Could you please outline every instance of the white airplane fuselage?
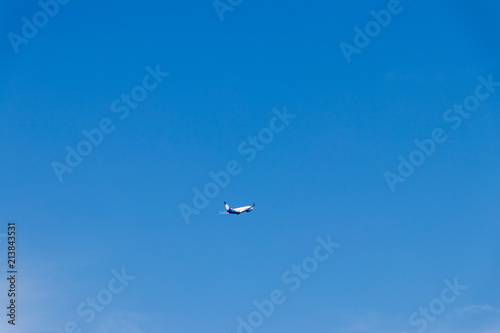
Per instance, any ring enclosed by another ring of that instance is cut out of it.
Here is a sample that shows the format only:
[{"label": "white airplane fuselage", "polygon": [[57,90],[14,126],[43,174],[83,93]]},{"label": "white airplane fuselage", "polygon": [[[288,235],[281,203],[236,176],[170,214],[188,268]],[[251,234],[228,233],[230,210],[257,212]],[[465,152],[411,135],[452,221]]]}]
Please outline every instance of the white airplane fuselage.
[{"label": "white airplane fuselage", "polygon": [[228,204],[225,202],[224,202],[226,210],[228,214],[240,214],[246,212],[251,212],[254,208],[255,204],[254,204],[251,206],[246,206],[235,208],[230,208]]}]

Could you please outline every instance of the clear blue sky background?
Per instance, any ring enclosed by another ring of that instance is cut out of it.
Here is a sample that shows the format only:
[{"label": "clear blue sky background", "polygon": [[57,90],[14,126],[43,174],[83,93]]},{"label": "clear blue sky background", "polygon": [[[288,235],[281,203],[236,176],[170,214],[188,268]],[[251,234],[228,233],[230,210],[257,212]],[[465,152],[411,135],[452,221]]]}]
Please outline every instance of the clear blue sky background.
[{"label": "clear blue sky background", "polygon": [[[18,221],[18,332],[62,332],[67,321],[75,321],[84,332],[236,332],[239,316],[246,318],[254,310],[253,301],[266,299],[274,288],[284,291],[287,299],[255,332],[338,332],[342,333],[417,332],[407,318],[439,296],[446,279],[469,286],[428,328],[426,332],[490,333],[500,331],[499,252],[500,87],[455,131],[442,118],[444,111],[474,92],[479,74],[500,81],[498,34],[500,7],[495,1],[402,1],[403,9],[348,65],[338,45],[342,42],[353,44],[355,26],[362,27],[371,20],[370,11],[386,9],[385,1],[308,2],[302,1],[244,1],[220,20],[211,1],[71,1],[15,54],[6,34],[21,32],[23,15],[31,19],[40,8],[35,0],[1,4],[0,150],[2,234],[11,218]],[[449,138],[392,193],[385,180],[384,171],[397,172],[399,154],[407,157],[416,147],[413,140],[428,138],[435,127],[444,129]],[[95,128],[107,116],[116,128],[60,183],[50,165],[54,161],[64,162],[66,145],[74,148],[83,139],[82,130]],[[229,160],[238,160],[243,170],[186,225],[177,207],[182,203],[192,205],[193,188],[201,188],[210,181],[209,172],[222,171]],[[342,246],[293,292],[280,278],[285,271],[313,253],[317,237],[328,237]],[[123,121],[110,108],[111,102],[142,82],[147,66],[157,66],[171,74]],[[74,312],[78,305],[107,286],[116,268],[136,277],[90,324]],[[275,107],[298,116],[249,164],[237,150],[239,144],[269,125]],[[216,215],[225,201],[236,207],[256,203],[254,212],[238,216]],[[5,310],[7,283],[2,278],[0,296]],[[5,239],[1,239],[0,262],[6,263]],[[2,311],[2,330],[11,330]]]}]

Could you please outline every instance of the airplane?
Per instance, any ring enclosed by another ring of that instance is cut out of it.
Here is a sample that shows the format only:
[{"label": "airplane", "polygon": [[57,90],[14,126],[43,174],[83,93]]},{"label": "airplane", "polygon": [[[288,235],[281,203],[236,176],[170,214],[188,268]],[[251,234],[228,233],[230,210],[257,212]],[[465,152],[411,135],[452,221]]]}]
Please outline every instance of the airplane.
[{"label": "airplane", "polygon": [[222,212],[218,212],[218,214],[238,214],[238,215],[244,212],[251,212],[254,208],[255,204],[254,202],[252,206],[246,206],[235,208],[230,208],[228,204],[225,201],[224,203],[226,210],[227,211]]}]

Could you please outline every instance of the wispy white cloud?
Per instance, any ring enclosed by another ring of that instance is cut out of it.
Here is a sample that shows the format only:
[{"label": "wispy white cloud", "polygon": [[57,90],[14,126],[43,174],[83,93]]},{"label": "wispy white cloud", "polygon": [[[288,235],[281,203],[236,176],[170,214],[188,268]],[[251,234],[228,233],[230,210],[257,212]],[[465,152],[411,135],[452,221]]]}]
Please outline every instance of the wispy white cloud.
[{"label": "wispy white cloud", "polygon": [[494,307],[488,304],[484,304],[486,305],[473,305],[462,308],[457,310],[458,313],[463,314],[469,314],[490,313],[494,312],[495,313],[500,313],[500,309]]},{"label": "wispy white cloud", "polygon": [[148,320],[146,315],[135,312],[124,312],[118,313],[118,312],[107,315],[103,320],[98,323],[94,329],[94,332],[99,333],[105,333],[115,331],[115,332],[130,333],[144,333],[148,331],[146,328],[146,324]]},{"label": "wispy white cloud", "polygon": [[[449,315],[443,315],[428,325],[424,331],[426,333],[500,333],[500,325],[497,320],[500,309],[494,307],[488,304],[483,305],[470,305],[454,311],[450,311]],[[345,333],[417,333],[417,328],[411,326],[404,320],[396,316],[388,316],[381,313],[371,312],[362,315],[344,315],[338,320],[343,323],[334,327],[334,332]]]},{"label": "wispy white cloud", "polygon": [[379,315],[374,312],[370,312],[363,315],[344,315],[343,321],[344,323],[335,328],[335,332],[350,333],[354,333],[377,332],[380,330],[381,322],[380,324],[381,319],[380,315]]}]

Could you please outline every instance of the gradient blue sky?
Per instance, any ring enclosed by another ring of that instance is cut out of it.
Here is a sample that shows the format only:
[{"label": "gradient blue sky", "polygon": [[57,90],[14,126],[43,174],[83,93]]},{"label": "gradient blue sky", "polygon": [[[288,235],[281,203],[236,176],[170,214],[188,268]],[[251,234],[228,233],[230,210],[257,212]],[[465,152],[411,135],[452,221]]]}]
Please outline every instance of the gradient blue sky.
[{"label": "gradient blue sky", "polygon": [[[454,131],[442,118],[444,111],[474,92],[479,74],[500,81],[498,36],[500,8],[496,1],[402,1],[403,10],[348,65],[339,47],[340,42],[353,43],[355,25],[362,27],[371,20],[370,11],[385,9],[388,1],[355,1],[310,3],[303,1],[244,1],[220,21],[211,1],[70,1],[16,54],[6,36],[10,32],[20,34],[23,16],[30,18],[40,9],[36,1],[2,2],[0,52],[1,213],[5,230],[10,219],[18,220],[19,291],[17,332],[62,332],[67,321],[76,321],[83,332],[236,332],[238,316],[245,317],[255,309],[251,302],[266,299],[274,288],[284,290],[288,299],[254,332],[338,332],[342,333],[417,332],[407,318],[439,296],[445,281],[456,278],[469,287],[427,328],[426,332],[492,333],[500,331],[499,253],[500,88]],[[416,147],[413,140],[428,138],[435,128],[443,128],[449,137],[393,194],[382,175],[387,171],[396,172],[399,155],[407,156]],[[64,162],[66,145],[74,147],[84,138],[81,131],[93,129],[102,118],[110,117],[116,129],[60,183],[50,165],[54,160]],[[222,171],[229,160],[239,160],[243,170],[187,225],[178,210],[179,203],[191,204],[194,188],[201,188],[210,181],[209,172]],[[342,246],[292,293],[281,279],[283,272],[312,254],[318,237],[328,237]],[[75,311],[77,305],[106,287],[114,270],[123,268],[136,277],[89,325]],[[111,111],[111,102],[142,82],[147,65],[171,73],[124,121]],[[237,151],[238,144],[267,127],[276,107],[298,116],[249,164]],[[215,215],[225,200],[235,206],[256,203],[255,212],[238,216]],[[5,303],[6,281],[0,282],[0,300]],[[0,327],[11,331],[3,318]]]}]

